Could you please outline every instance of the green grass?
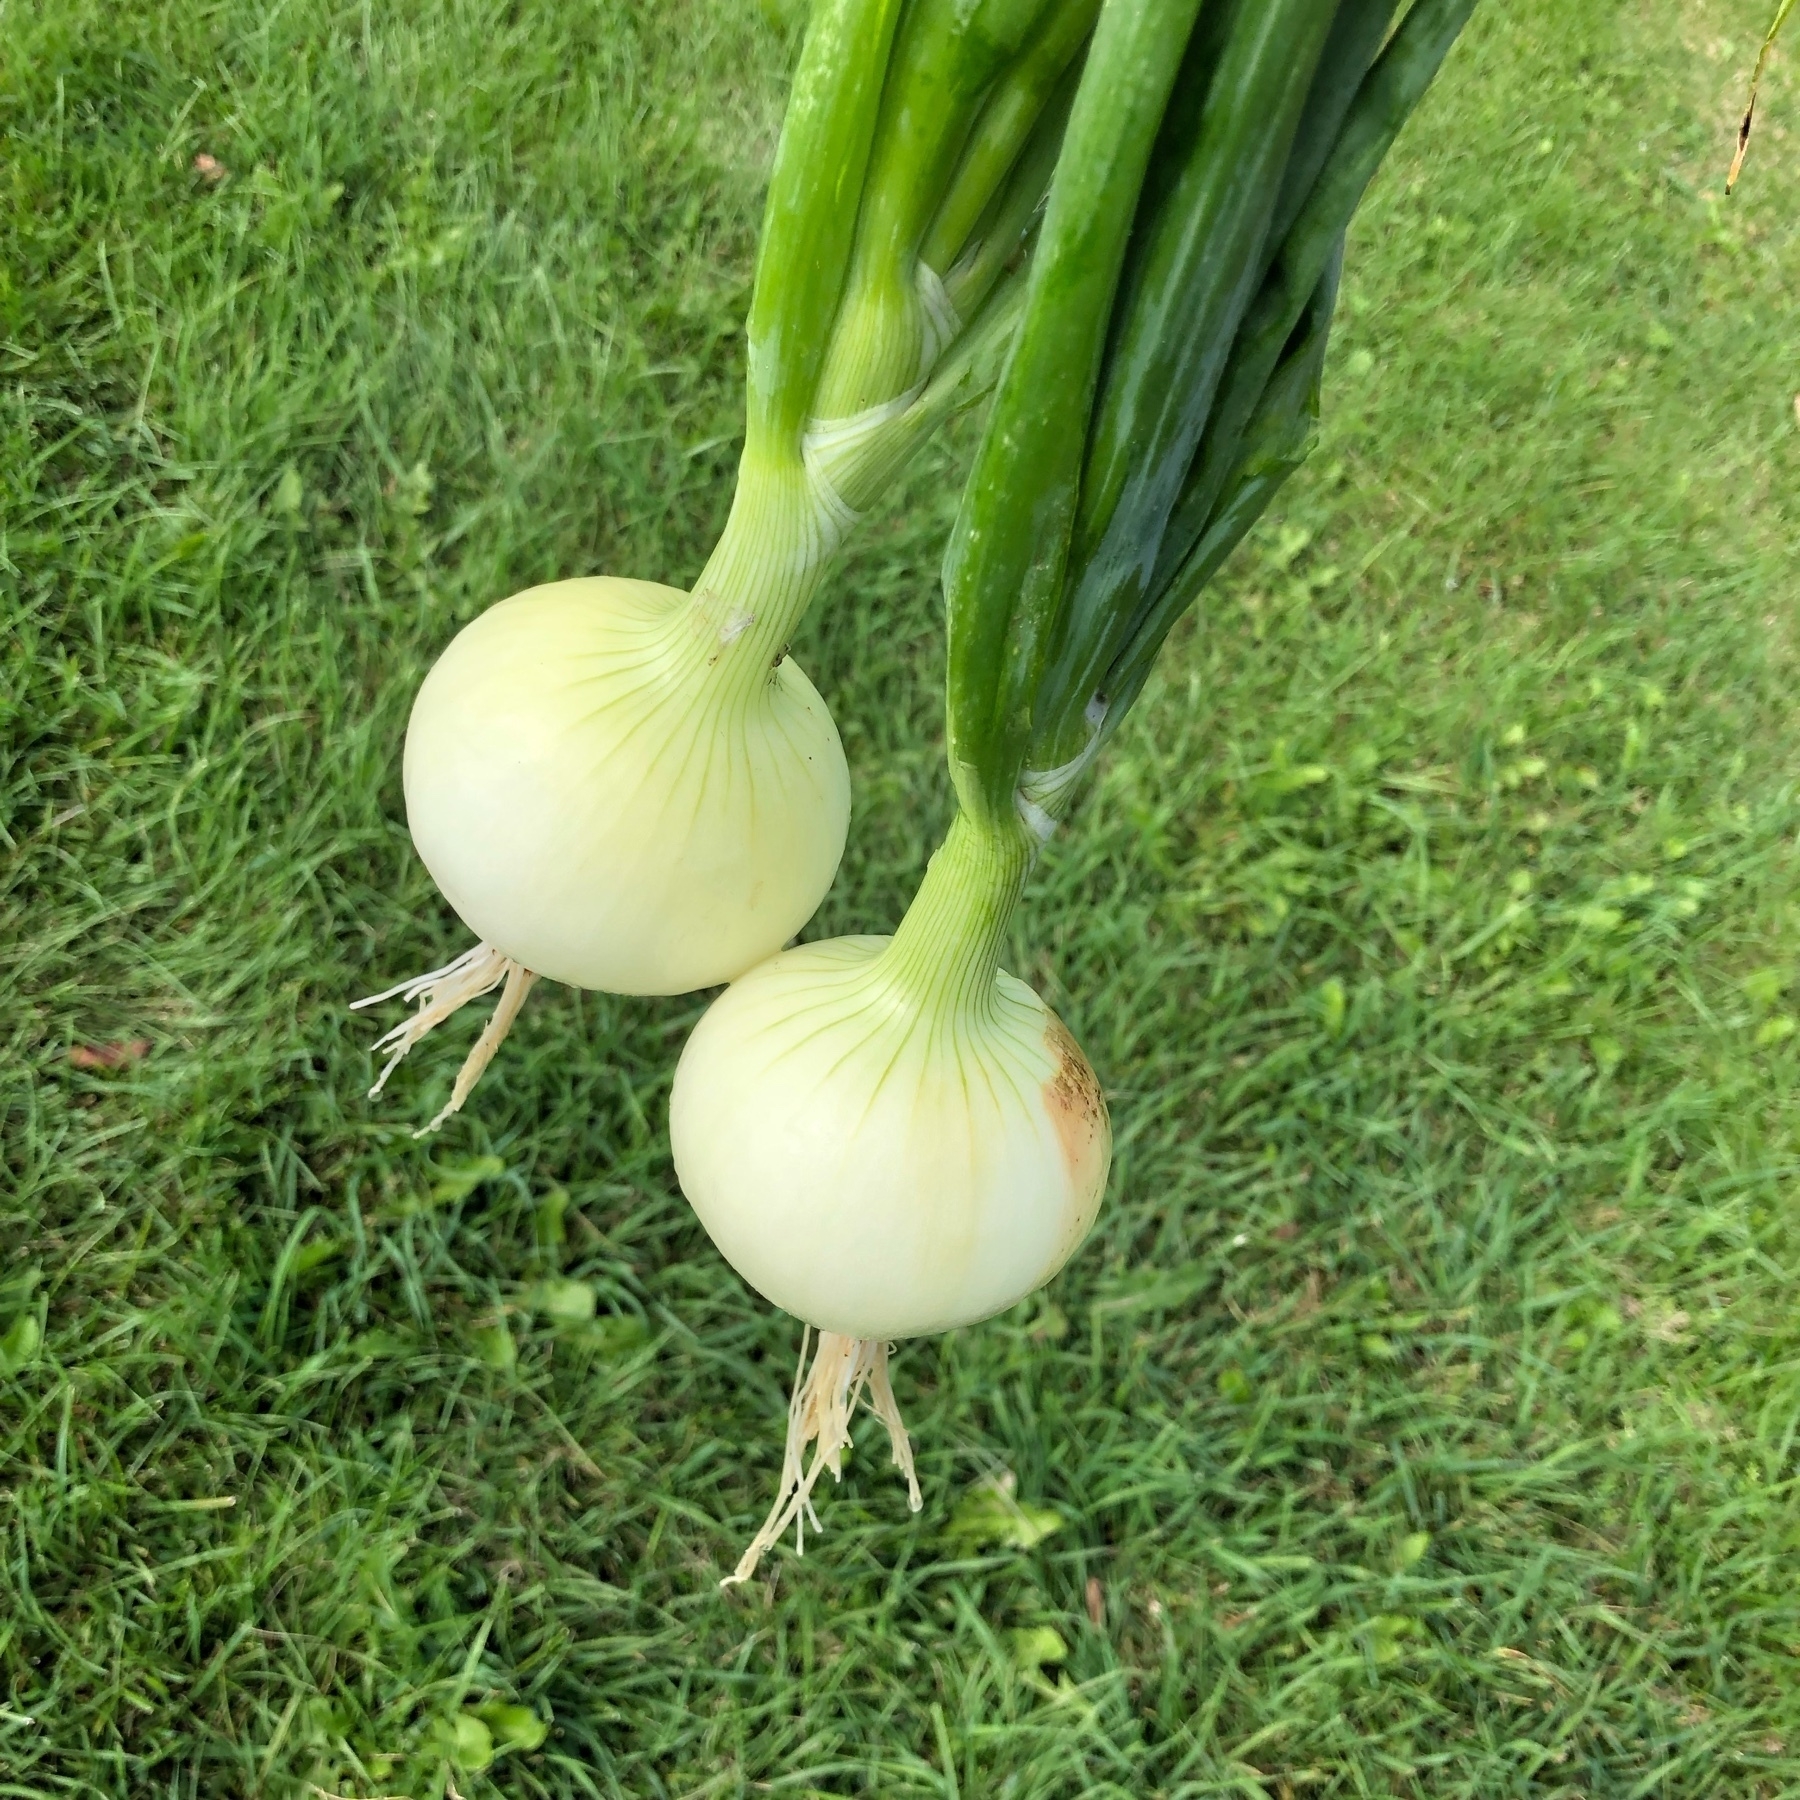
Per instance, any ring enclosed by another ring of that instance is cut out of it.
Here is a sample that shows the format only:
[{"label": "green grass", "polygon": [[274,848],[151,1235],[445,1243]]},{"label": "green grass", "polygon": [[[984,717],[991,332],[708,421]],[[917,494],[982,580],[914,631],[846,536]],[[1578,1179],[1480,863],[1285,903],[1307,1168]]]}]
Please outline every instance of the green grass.
[{"label": "green grass", "polygon": [[[420,672],[461,620],[529,581],[596,568],[690,580],[728,500],[756,207],[789,52],[779,20],[726,0],[667,7],[17,0],[0,8],[0,1176],[0,1796],[730,1796],[1759,1797],[1800,1794],[1800,1331],[1792,1303],[1800,999],[1792,294],[1800,288],[1793,84],[1775,67],[1740,197],[1717,199],[1766,0],[1489,0],[1356,229],[1321,448],[1188,629],[1038,875],[1013,956],[1080,1034],[1112,1095],[1118,1163],[1100,1228],[1050,1291],[993,1324],[906,1348],[897,1370],[929,1497],[915,1520],[873,1436],[828,1505],[825,1537],[734,1596],[714,1587],[769,1500],[796,1337],[721,1266],[676,1191],[663,1127],[672,1062],[700,1005],[542,991],[467,1114],[419,1145],[473,1025],[434,1038],[371,1106],[370,1024],[344,1002],[462,947],[402,827],[397,751]],[[870,528],[797,650],[844,726],[858,810],[845,872],[814,931],[891,926],[945,817],[936,564],[967,427]],[[503,1700],[553,1727],[478,1773],[445,1760],[457,1718]],[[1004,1474],[1047,1535],[1021,1548],[983,1485]],[[586,1283],[599,1316],[557,1326],[539,1283]],[[70,1052],[144,1041],[117,1069]]]}]

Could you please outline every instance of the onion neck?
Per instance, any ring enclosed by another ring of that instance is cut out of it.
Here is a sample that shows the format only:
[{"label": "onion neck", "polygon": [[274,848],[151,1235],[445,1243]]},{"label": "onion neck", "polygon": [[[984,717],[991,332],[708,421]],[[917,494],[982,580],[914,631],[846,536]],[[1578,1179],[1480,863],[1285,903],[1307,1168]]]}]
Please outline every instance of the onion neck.
[{"label": "onion neck", "polygon": [[[852,269],[848,294],[833,335],[815,407],[818,418],[831,420],[853,416],[892,400],[919,384],[941,348],[909,273],[916,265],[910,253],[897,252],[886,257],[859,257]],[[940,336],[954,335],[947,327]]]},{"label": "onion neck", "polygon": [[1025,830],[1008,822],[997,827],[978,824],[967,813],[959,812],[940,848],[934,854],[920,888],[878,964],[879,976],[892,992],[916,1006],[956,1018],[983,1017],[995,1002],[1000,961],[1010,922],[1022,894],[1033,846]]},{"label": "onion neck", "polygon": [[748,447],[742,459],[728,521],[682,613],[682,627],[710,678],[728,689],[748,689],[767,677],[811,603],[855,516],[816,478],[800,455],[769,455]]},{"label": "onion neck", "polygon": [[924,377],[960,326],[927,270],[918,287],[853,294],[839,312],[824,389],[843,388],[849,416],[834,416],[832,394],[821,392],[825,416],[813,419],[796,443],[750,430],[725,527],[680,616],[684,653],[729,690],[748,694],[780,659],[850,531],[926,435],[944,418],[992,383],[1017,310],[991,307],[979,328],[966,333],[928,393]]}]

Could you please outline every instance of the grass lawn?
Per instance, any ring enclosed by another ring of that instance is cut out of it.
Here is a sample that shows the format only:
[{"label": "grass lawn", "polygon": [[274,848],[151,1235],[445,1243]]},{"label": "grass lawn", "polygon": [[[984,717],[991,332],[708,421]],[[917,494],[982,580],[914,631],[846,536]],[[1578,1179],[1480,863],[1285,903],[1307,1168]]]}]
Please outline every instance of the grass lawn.
[{"label": "grass lawn", "polygon": [[[466,1114],[421,1143],[475,1022],[435,1036],[370,1104],[372,1023],[345,1003],[465,947],[403,829],[398,747],[420,674],[461,621],[533,580],[599,569],[690,581],[724,515],[741,412],[741,319],[791,27],[743,1],[15,0],[0,13],[0,1796],[827,1796],[1687,1799],[1800,1795],[1800,1228],[1800,735],[1795,715],[1800,87],[1776,64],[1740,196],[1719,198],[1736,106],[1771,0],[1487,0],[1354,232],[1321,446],[1189,626],[1035,878],[1011,957],[1080,1035],[1111,1094],[1118,1158],[1096,1234],[1050,1290],[990,1325],[905,1347],[896,1368],[928,1498],[911,1518],[874,1423],[803,1560],[780,1550],[748,1591],[715,1588],[770,1499],[798,1333],[732,1277],[679,1197],[664,1134],[674,1057],[704,998],[644,1003],[544,987]],[[858,809],[846,869],[811,932],[891,927],[946,816],[936,558],[972,437],[965,422],[870,527],[795,648],[844,728]]]}]

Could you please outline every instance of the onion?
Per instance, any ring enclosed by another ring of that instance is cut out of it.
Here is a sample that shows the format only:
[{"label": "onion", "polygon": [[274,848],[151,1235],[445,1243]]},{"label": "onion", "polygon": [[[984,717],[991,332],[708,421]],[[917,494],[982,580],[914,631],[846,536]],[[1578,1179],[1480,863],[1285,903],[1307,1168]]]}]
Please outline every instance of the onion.
[{"label": "onion", "polygon": [[540,974],[578,986],[632,994],[672,994],[727,981],[773,953],[805,924],[831,883],[846,840],[850,810],[848,770],[830,711],[785,647],[856,515],[834,488],[833,473],[857,470],[868,447],[853,439],[836,462],[744,458],[728,524],[691,594],[653,582],[602,576],[551,583],[502,600],[462,630],[431,669],[414,703],[404,750],[404,791],[414,845],[447,899],[481,942],[449,964],[355,1003],[364,1008],[399,995],[419,1008],[376,1043],[387,1059],[371,1095],[419,1040],[471,999],[505,983],[501,1004],[459,1071],[449,1102],[423,1130],[432,1131],[464,1103]]},{"label": "onion", "polygon": [[853,1338],[890,1339],[946,1331],[1002,1311],[1052,1278],[1087,1233],[1098,1207],[1111,1151],[1106,1111],[1093,1073],[1065,1026],[1030,987],[1001,971],[978,1002],[908,994],[888,938],[851,936],[779,954],[731,987],[693,1033],[678,1066],[670,1113],[676,1167],[684,1191],[724,1257],[765,1298],[818,1329]]},{"label": "onion", "polygon": [[[997,966],[1030,851],[1024,829],[985,830],[959,817],[896,936],[834,939],[781,953],[733,984],[706,1013],[681,1055],[671,1100],[671,1143],[681,1187],[722,1254],[754,1289],[821,1332],[819,1359],[795,1392],[782,1494],[732,1580],[747,1579],[762,1551],[808,1506],[811,1485],[848,1442],[844,1387],[867,1383],[910,1477],[910,1452],[886,1383],[886,1341],[969,1324],[1007,1308],[1051,1279],[1087,1234],[1102,1198],[1110,1160],[1110,1124],[1097,1079],[1069,1032],[1035,991]],[[804,1473],[798,1455],[808,1435],[820,1446]]]},{"label": "onion", "polygon": [[458,916],[482,940],[537,974],[582,987],[631,994],[675,994],[728,980],[774,952],[805,924],[829,885],[843,849],[850,811],[848,775],[840,740],[824,702],[791,658],[721,681],[714,662],[722,646],[682,591],[649,582],[605,578],[564,581],[526,591],[489,609],[461,632],[430,671],[411,712],[403,769],[408,822],[417,851]]}]

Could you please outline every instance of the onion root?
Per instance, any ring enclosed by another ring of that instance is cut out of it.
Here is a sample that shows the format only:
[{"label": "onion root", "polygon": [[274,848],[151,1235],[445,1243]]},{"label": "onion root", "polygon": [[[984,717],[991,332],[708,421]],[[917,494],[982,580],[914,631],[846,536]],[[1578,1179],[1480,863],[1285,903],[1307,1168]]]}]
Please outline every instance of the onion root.
[{"label": "onion root", "polygon": [[375,1052],[387,1052],[387,1060],[369,1092],[370,1099],[379,1095],[394,1069],[420,1040],[469,1001],[505,984],[498,1004],[458,1072],[449,1101],[427,1125],[413,1134],[417,1139],[432,1133],[463,1106],[507,1035],[537,977],[535,973],[486,943],[480,943],[447,965],[352,1003],[354,1011],[397,997],[420,1003],[418,1012],[377,1039]]},{"label": "onion root", "polygon": [[[906,1476],[910,1511],[923,1507],[910,1441],[891,1386],[888,1342],[821,1331],[809,1371],[807,1357],[811,1328],[805,1328],[790,1406],[780,1489],[767,1518],[730,1575],[719,1582],[724,1589],[752,1578],[762,1555],[780,1540],[791,1522],[796,1526],[796,1553],[804,1555],[804,1531],[809,1520],[815,1533],[822,1529],[811,1499],[813,1489],[825,1468],[841,1481],[843,1453],[851,1447],[850,1422],[858,1400],[863,1399],[888,1430],[894,1464]],[[816,1440],[810,1464],[804,1452]]]}]

